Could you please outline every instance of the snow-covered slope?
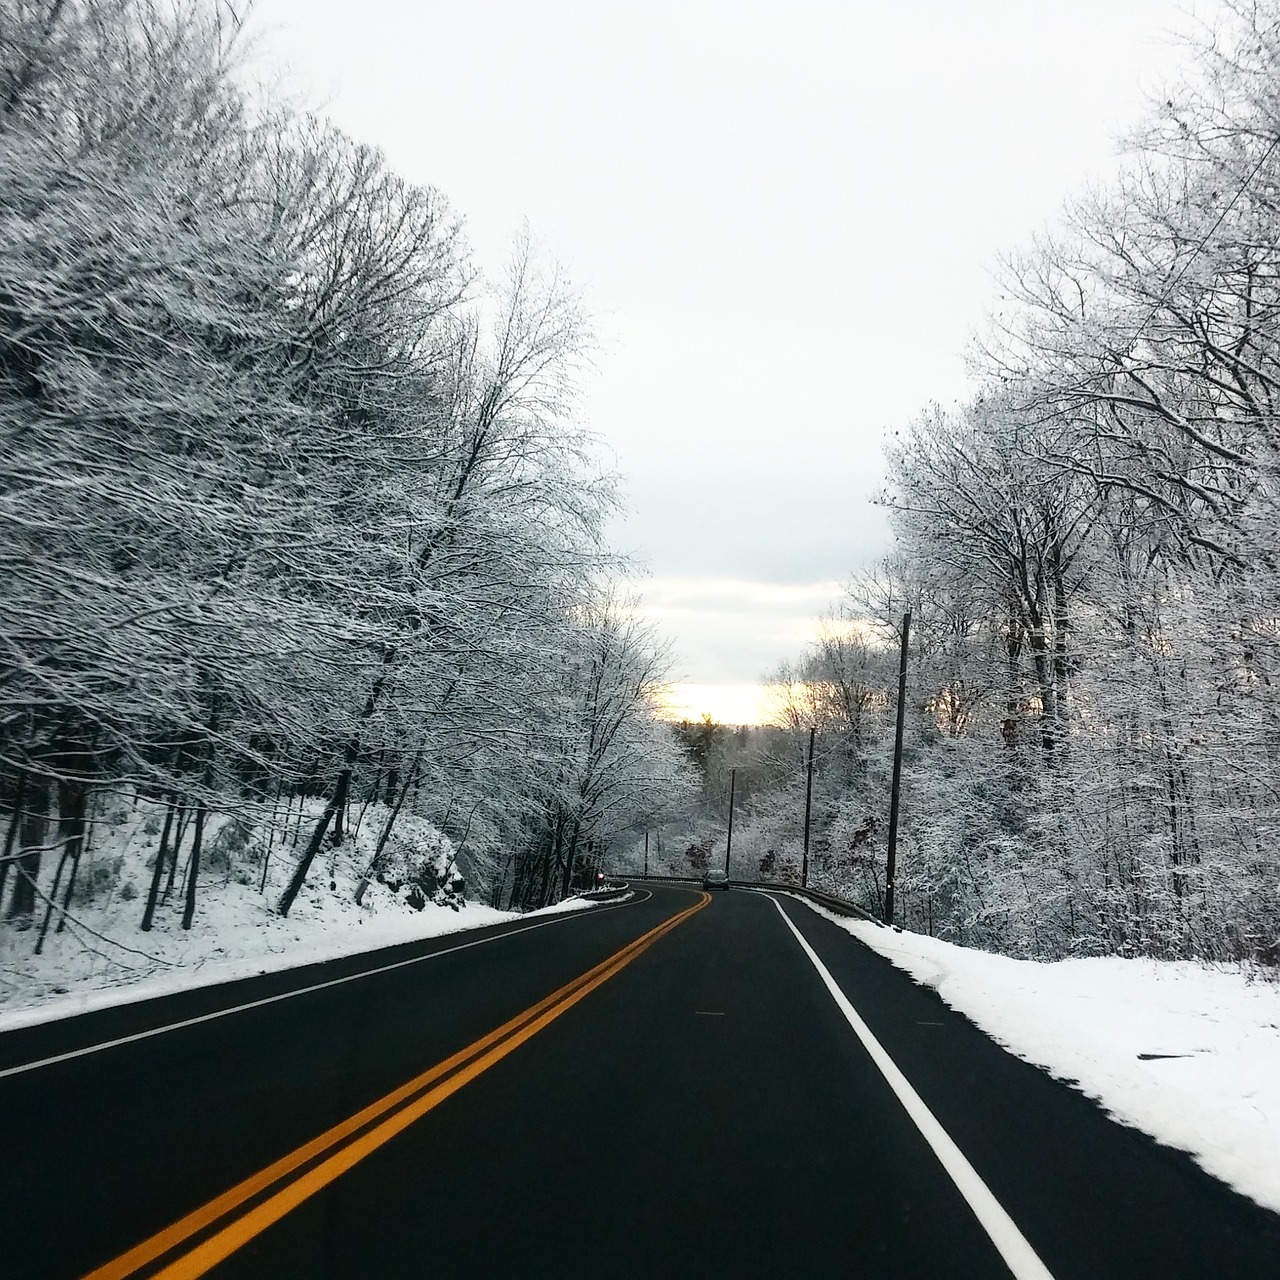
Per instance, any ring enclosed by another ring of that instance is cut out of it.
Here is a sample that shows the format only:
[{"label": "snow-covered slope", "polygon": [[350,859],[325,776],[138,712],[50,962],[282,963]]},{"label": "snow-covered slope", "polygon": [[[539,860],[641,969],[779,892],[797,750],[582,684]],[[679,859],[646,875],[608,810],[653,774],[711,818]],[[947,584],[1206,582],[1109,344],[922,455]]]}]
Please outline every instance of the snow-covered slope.
[{"label": "snow-covered slope", "polygon": [[[219,816],[210,822],[196,915],[191,931],[182,930],[181,872],[174,892],[157,912],[153,929],[143,934],[140,924],[160,827],[157,806],[142,801],[122,807],[97,829],[63,932],[56,931],[60,913],[54,912],[41,956],[33,954],[44,905],[29,930],[0,924],[0,1031],[91,1009],[518,918],[518,914],[467,901],[455,908],[430,902],[415,911],[403,889],[398,895],[374,880],[357,907],[354,889],[372,854],[383,813],[371,812],[348,844],[319,856],[287,919],[274,910],[309,828],[305,816],[292,827],[292,836],[276,843],[262,877],[263,849],[255,846],[258,831],[246,842],[218,837],[227,820]],[[403,815],[396,830],[429,846],[448,840],[422,819]],[[576,910],[590,904],[572,899],[551,911]]]}]

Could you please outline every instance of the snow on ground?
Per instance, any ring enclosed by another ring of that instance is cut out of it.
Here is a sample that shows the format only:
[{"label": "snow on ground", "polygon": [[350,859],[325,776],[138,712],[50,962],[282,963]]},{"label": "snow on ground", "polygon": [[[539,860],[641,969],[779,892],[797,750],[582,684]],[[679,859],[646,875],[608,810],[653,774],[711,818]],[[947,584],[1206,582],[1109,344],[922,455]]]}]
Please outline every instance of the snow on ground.
[{"label": "snow on ground", "polygon": [[[273,910],[299,853],[292,840],[277,846],[268,862],[265,892],[261,887],[262,848],[225,839],[224,854],[202,872],[197,912],[191,931],[181,930],[181,884],[159,910],[152,931],[142,933],[140,923],[159,827],[154,808],[143,801],[96,833],[88,866],[82,870],[83,895],[78,895],[62,933],[56,932],[56,912],[41,956],[33,955],[43,905],[31,930],[0,923],[0,1032],[90,1010],[520,918],[520,914],[466,901],[458,909],[429,902],[419,911],[381,883],[370,883],[361,906],[354,904],[355,888],[377,836],[376,812],[341,852],[326,851],[317,857],[306,884],[286,919]],[[397,826],[407,837],[436,842],[446,839],[427,823],[405,815]],[[593,905],[578,898],[532,915],[578,910]],[[212,823],[206,850],[214,846],[221,823]],[[306,819],[298,823],[305,844]]]},{"label": "snow on ground", "polygon": [[1244,967],[1118,958],[1030,962],[973,950],[921,935],[891,930],[821,912],[925,985],[935,988],[947,1004],[968,1017],[1003,1046],[1098,1101],[1112,1117],[1192,1155],[1204,1169],[1270,1209],[1280,1211],[1280,984]]}]

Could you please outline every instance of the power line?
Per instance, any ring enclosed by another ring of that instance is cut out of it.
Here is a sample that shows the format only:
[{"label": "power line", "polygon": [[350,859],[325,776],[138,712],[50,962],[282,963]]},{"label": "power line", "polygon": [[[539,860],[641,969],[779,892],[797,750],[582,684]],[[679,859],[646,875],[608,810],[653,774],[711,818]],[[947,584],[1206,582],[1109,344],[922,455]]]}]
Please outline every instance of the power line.
[{"label": "power line", "polygon": [[1172,293],[1220,226],[1280,144],[1280,135],[1276,136],[1263,153],[1200,241],[1156,302],[1133,335],[1132,341],[1136,343],[1143,335],[1147,327],[1167,302]]}]

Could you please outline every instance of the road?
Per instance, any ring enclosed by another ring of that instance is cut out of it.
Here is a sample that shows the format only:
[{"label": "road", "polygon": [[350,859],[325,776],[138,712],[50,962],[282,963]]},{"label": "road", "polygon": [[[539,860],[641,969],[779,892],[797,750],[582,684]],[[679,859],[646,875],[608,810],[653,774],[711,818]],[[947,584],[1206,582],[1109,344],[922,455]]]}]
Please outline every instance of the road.
[{"label": "road", "polygon": [[650,885],[622,904],[492,928],[102,1012],[0,1036],[0,1275],[8,1277],[369,1277],[877,1277],[1131,1280],[1280,1275],[1280,1220],[1205,1175],[1188,1159],[1110,1121],[1082,1096],[1005,1053],[925,990],[793,898]]}]

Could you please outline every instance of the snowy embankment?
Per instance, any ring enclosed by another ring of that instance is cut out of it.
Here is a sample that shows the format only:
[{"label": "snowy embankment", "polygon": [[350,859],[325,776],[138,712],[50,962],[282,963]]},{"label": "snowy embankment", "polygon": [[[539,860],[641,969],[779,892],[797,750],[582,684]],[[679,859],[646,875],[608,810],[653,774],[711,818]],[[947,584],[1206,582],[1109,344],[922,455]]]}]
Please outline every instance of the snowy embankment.
[{"label": "snowy embankment", "polygon": [[[95,833],[83,879],[84,891],[75,897],[61,933],[51,926],[41,955],[33,954],[38,928],[18,929],[0,923],[0,1031],[119,1004],[521,918],[521,914],[466,901],[455,907],[429,901],[419,909],[374,878],[357,906],[355,888],[369,862],[378,826],[367,821],[342,848],[319,856],[287,919],[274,910],[308,828],[304,815],[263,865],[264,848],[227,839],[200,879],[199,907],[190,931],[182,930],[179,885],[157,912],[153,929],[141,932],[142,897],[154,863],[158,826],[156,807],[143,801]],[[453,848],[430,824],[405,815],[399,828],[416,844]],[[573,899],[532,916],[582,909],[593,904]],[[219,850],[218,831],[229,820],[211,819],[209,849]]]},{"label": "snowy embankment", "polygon": [[823,913],[924,985],[935,988],[947,1004],[970,1019],[1004,1047],[1097,1100],[1113,1118],[1192,1155],[1204,1169],[1270,1209],[1280,1211],[1280,984],[1242,967],[1115,958],[1033,962],[968,949],[935,939]]}]

